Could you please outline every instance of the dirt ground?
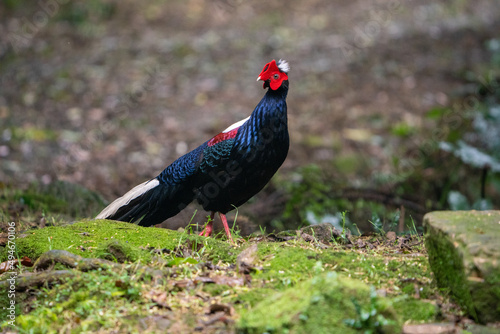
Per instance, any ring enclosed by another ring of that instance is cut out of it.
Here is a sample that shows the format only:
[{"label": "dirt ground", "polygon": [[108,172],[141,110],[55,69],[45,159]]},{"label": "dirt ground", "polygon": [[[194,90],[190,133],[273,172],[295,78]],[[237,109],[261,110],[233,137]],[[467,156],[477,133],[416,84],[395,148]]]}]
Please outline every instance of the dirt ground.
[{"label": "dirt ground", "polygon": [[485,42],[497,36],[500,26],[500,2],[488,0],[468,1],[455,0],[443,1],[331,1],[319,0],[282,2],[229,0],[154,1],[143,3],[131,1],[73,1],[69,3],[54,0],[49,7],[42,2],[1,3],[0,9],[0,181],[22,187],[34,181],[48,183],[54,180],[65,180],[85,186],[112,200],[140,182],[155,176],[172,161],[234,122],[247,117],[264,94],[261,84],[254,81],[264,64],[272,59],[284,58],[290,62],[289,122],[291,149],[281,174],[311,163],[330,166],[340,157],[361,156],[368,167],[358,171],[344,183],[354,186],[374,184],[373,175],[393,175],[392,159],[402,146],[415,139],[403,139],[390,133],[396,124],[403,124],[419,129],[430,125],[424,114],[433,107],[449,105],[464,84],[465,78],[488,59]]}]

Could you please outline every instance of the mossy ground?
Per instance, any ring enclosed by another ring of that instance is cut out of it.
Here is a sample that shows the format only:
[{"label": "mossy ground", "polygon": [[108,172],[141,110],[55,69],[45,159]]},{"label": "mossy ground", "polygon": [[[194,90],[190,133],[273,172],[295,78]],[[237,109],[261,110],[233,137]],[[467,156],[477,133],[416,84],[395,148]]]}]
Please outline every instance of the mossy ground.
[{"label": "mossy ground", "polygon": [[[20,329],[40,328],[42,332],[56,332],[66,329],[89,331],[99,328],[122,331],[157,330],[161,329],[140,324],[153,317],[168,318],[168,328],[188,323],[189,332],[200,325],[200,320],[209,317],[207,309],[212,302],[230,305],[235,309],[234,321],[223,325],[225,331],[232,332],[238,328],[250,332],[258,332],[264,327],[274,328],[275,332],[281,332],[281,327],[302,330],[336,324],[349,329],[343,320],[356,318],[352,291],[360,289],[358,300],[361,305],[367,304],[370,285],[387,295],[383,305],[393,305],[390,309],[397,309],[392,320],[396,327],[407,321],[433,321],[437,315],[436,306],[425,300],[435,294],[425,254],[397,254],[381,251],[348,250],[341,247],[324,249],[298,239],[280,243],[265,241],[258,242],[257,259],[253,265],[257,269],[247,278],[248,284],[235,283],[242,275],[237,273],[233,265],[238,254],[251,245],[254,241],[242,241],[236,248],[223,240],[205,238],[181,232],[152,228],[144,228],[129,224],[110,221],[82,221],[63,227],[50,227],[31,231],[28,236],[17,240],[18,255],[35,259],[48,249],[62,249],[86,257],[109,258],[109,245],[126,244],[126,252],[134,262],[127,262],[130,267],[140,263],[159,268],[170,264],[183,269],[178,276],[170,279],[165,286],[155,287],[150,281],[138,281],[131,272],[98,271],[81,273],[61,284],[20,293],[17,322]],[[334,272],[337,289],[320,289],[321,304],[310,303],[311,282],[328,278]],[[318,311],[327,305],[335,308],[337,315],[329,317]],[[226,281],[206,283],[198,277],[211,277],[224,276]],[[190,261],[176,261],[182,248],[189,254]],[[208,261],[218,267],[210,270],[194,265]],[[275,314],[265,314],[266,303],[274,303]],[[287,311],[293,304],[293,314],[303,314],[299,320]],[[172,250],[171,254],[155,254],[158,249]],[[205,331],[210,332],[217,329],[206,326]],[[283,316],[277,323],[276,316],[281,312]],[[297,295],[304,299],[295,303]],[[415,289],[421,291],[415,299]],[[332,301],[343,301],[338,306]],[[272,302],[279,297],[280,303]]]},{"label": "mossy ground", "polygon": [[[232,251],[229,243],[215,239],[208,239],[195,235],[164,229],[143,227],[127,223],[102,220],[86,220],[63,226],[53,226],[30,231],[25,233],[26,237],[16,239],[17,252],[20,257],[25,256],[36,259],[43,253],[52,249],[58,249],[65,250],[78,255],[91,258],[98,257],[107,258],[103,251],[102,246],[110,242],[117,241],[130,245],[130,252],[136,253],[133,257],[144,264],[151,260],[151,252],[147,249],[174,249],[179,246],[191,245],[193,251],[203,250],[207,259],[217,259],[223,261],[234,261],[237,252]],[[6,257],[6,252],[0,252],[0,260],[4,261]]]},{"label": "mossy ground", "polygon": [[281,292],[272,294],[254,307],[243,311],[240,323],[245,332],[252,333],[279,333],[289,329],[293,332],[302,333],[310,332],[315,333],[331,333],[334,327],[338,333],[356,333],[357,329],[355,323],[365,310],[359,311],[356,307],[361,304],[364,308],[374,312],[371,316],[371,321],[366,321],[364,330],[380,330],[386,333],[399,333],[401,329],[401,324],[398,320],[391,303],[382,298],[376,298],[374,292],[371,300],[369,286],[357,280],[342,277],[335,272],[330,271],[325,274],[316,274],[313,278],[302,282]]},{"label": "mossy ground", "polygon": [[[263,236],[246,239],[239,238],[237,246],[230,245],[227,240],[201,237],[193,233],[155,228],[146,228],[126,223],[102,220],[83,220],[68,224],[61,218],[54,226],[17,232],[16,244],[18,257],[28,256],[33,262],[46,251],[53,249],[65,250],[86,258],[101,258],[124,263],[121,270],[97,270],[85,272],[70,270],[74,275],[55,284],[47,284],[16,293],[16,327],[19,332],[55,333],[60,332],[177,332],[227,333],[242,332],[256,333],[265,330],[277,333],[285,332],[298,333],[306,331],[321,333],[322,328],[334,326],[343,332],[354,332],[358,329],[375,331],[397,332],[403,323],[433,322],[440,317],[436,301],[442,301],[434,284],[420,235],[409,236],[415,246],[405,249],[397,246],[397,240],[389,241],[385,236],[355,237],[372,247],[358,247],[356,242],[348,247],[332,242],[329,246],[296,238],[281,243]],[[158,286],[152,279],[140,276],[140,265],[158,269],[171,267],[177,271]],[[239,253],[257,244],[248,273],[239,272],[236,264]],[[20,274],[28,274],[33,270],[23,266],[16,269]],[[27,210],[31,217],[37,217],[39,213],[36,208]],[[1,295],[2,302],[9,302],[4,288]],[[4,248],[0,253],[0,257],[4,262],[6,255]],[[58,263],[53,270],[67,269]],[[2,322],[6,315],[4,310],[0,310]],[[51,219],[49,204],[46,219]],[[273,305],[272,312],[268,312],[268,305]],[[6,273],[0,279],[8,278]],[[9,327],[4,321],[3,328]]]}]

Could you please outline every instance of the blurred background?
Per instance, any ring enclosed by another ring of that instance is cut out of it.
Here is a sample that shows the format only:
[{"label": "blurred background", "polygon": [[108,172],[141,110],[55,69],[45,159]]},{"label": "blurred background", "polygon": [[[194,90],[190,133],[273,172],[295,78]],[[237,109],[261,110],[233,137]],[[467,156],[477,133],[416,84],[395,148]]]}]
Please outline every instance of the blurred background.
[{"label": "blurred background", "polygon": [[[97,0],[78,1],[56,0],[25,1],[1,0],[0,5],[0,185],[4,199],[11,196],[18,202],[3,204],[1,220],[14,220],[28,207],[38,212],[30,218],[33,224],[43,221],[48,202],[53,210],[74,217],[92,217],[109,202],[140,183],[157,175],[164,167],[231,124],[248,116],[265,92],[255,78],[270,59],[287,59],[291,66],[288,103],[291,146],[287,160],[270,185],[237,212],[242,235],[261,229],[271,232],[324,222],[349,226],[356,234],[384,228],[401,232],[420,228],[423,214],[435,209],[499,209],[500,201],[500,2],[488,0],[404,1],[353,0],[265,1],[222,0],[119,1]],[[195,205],[163,225],[172,228],[206,221],[206,214]]]}]

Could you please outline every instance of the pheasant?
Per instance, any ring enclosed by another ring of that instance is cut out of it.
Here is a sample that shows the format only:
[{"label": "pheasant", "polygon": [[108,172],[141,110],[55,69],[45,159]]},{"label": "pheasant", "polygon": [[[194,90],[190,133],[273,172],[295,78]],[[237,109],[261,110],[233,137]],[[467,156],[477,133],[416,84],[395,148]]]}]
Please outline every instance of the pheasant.
[{"label": "pheasant", "polygon": [[263,81],[263,88],[268,90],[250,116],[230,126],[195,149],[177,159],[156,177],[138,185],[114,201],[95,217],[98,219],[108,219],[136,223],[142,226],[156,225],[177,214],[195,199],[207,211],[211,212],[211,218],[200,235],[211,236],[214,215],[218,212],[229,240],[234,244],[225,214],[245,203],[253,196],[263,189],[285,160],[289,149],[289,137],[287,123],[287,106],[286,101],[289,85],[288,77],[289,65],[285,60],[273,61],[266,64],[257,79]]}]

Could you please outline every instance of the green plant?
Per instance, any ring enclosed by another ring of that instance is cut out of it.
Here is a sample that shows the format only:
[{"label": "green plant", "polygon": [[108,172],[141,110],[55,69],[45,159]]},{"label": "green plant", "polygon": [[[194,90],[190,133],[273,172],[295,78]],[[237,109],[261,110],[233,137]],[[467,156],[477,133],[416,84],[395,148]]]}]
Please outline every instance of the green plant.
[{"label": "green plant", "polygon": [[485,74],[474,79],[472,85],[475,89],[467,98],[471,109],[460,110],[462,126],[454,131],[444,140],[439,142],[439,148],[443,151],[450,153],[462,163],[465,167],[480,171],[479,176],[479,197],[476,192],[469,195],[473,199],[471,204],[464,194],[455,188],[449,192],[447,198],[449,206],[452,210],[467,210],[472,208],[478,210],[493,209],[493,204],[487,195],[487,185],[499,192],[500,188],[498,180],[500,173],[500,86],[498,74],[500,67],[500,49],[498,40],[493,39],[488,42],[488,47],[492,54],[492,59]]},{"label": "green plant", "polygon": [[420,241],[424,240],[423,239],[423,238],[418,231],[414,221],[413,217],[410,216],[411,221],[412,225],[410,227],[410,235],[415,235],[418,239]]},{"label": "green plant", "polygon": [[[198,224],[192,224],[194,218],[197,212],[197,210],[195,210],[185,230],[188,230],[189,233],[193,233],[193,226]],[[205,224],[205,228],[207,223],[208,225],[208,220]],[[211,216],[207,216],[209,217]],[[211,218],[207,218],[209,219]]]},{"label": "green plant", "polygon": [[57,17],[60,20],[65,21],[75,26],[78,26],[86,24],[96,19],[105,21],[110,19],[116,11],[116,4],[99,0],[90,0],[92,1],[71,3],[66,6],[63,6],[62,9]]},{"label": "green plant", "polygon": [[362,332],[366,334],[384,333],[383,327],[392,325],[396,323],[394,320],[388,319],[381,313],[381,309],[378,300],[376,292],[374,287],[372,285],[370,292],[370,298],[369,303],[366,307],[362,307],[358,301],[354,298],[351,299],[356,311],[357,315],[357,319],[347,319],[343,322],[349,326],[355,329],[364,331]]},{"label": "green plant", "polygon": [[[233,219],[233,224],[230,229],[231,233],[234,237],[236,239],[240,238],[241,237],[240,232],[240,230],[236,224],[237,219],[238,215],[239,212],[237,207],[233,205],[234,208],[236,213],[235,214],[234,221]],[[227,236],[226,237],[227,239]]]},{"label": "green plant", "polygon": [[347,231],[348,229],[346,227],[346,217],[347,211],[344,211],[341,213],[342,217],[342,232],[341,237],[342,241],[347,241]]},{"label": "green plant", "polygon": [[259,225],[260,233],[262,235],[266,235],[266,227],[261,225]]},{"label": "green plant", "polygon": [[[333,176],[332,170],[313,164],[302,167],[287,179],[282,180],[282,187],[287,195],[288,199],[283,216],[285,226],[296,229],[298,221],[302,224],[311,225],[323,223],[329,223],[338,229],[356,231],[360,234],[365,231],[373,229],[379,233],[385,221],[392,218],[393,225],[399,223],[399,206],[395,210],[395,205],[389,205],[379,198],[392,197],[398,202],[397,194],[386,195],[371,189],[353,189],[339,183],[338,178]],[[406,218],[408,225],[410,222],[407,214]]]},{"label": "green plant", "polygon": [[458,191],[450,191],[448,194],[448,203],[451,210],[472,210],[470,209],[479,210],[489,210],[493,208],[493,205],[490,199],[486,198],[478,198],[475,202],[471,204],[465,195]]},{"label": "green plant", "polygon": [[375,213],[372,214],[372,219],[369,221],[372,225],[375,231],[383,235],[385,234],[385,232],[383,228],[383,223],[380,217]]}]

